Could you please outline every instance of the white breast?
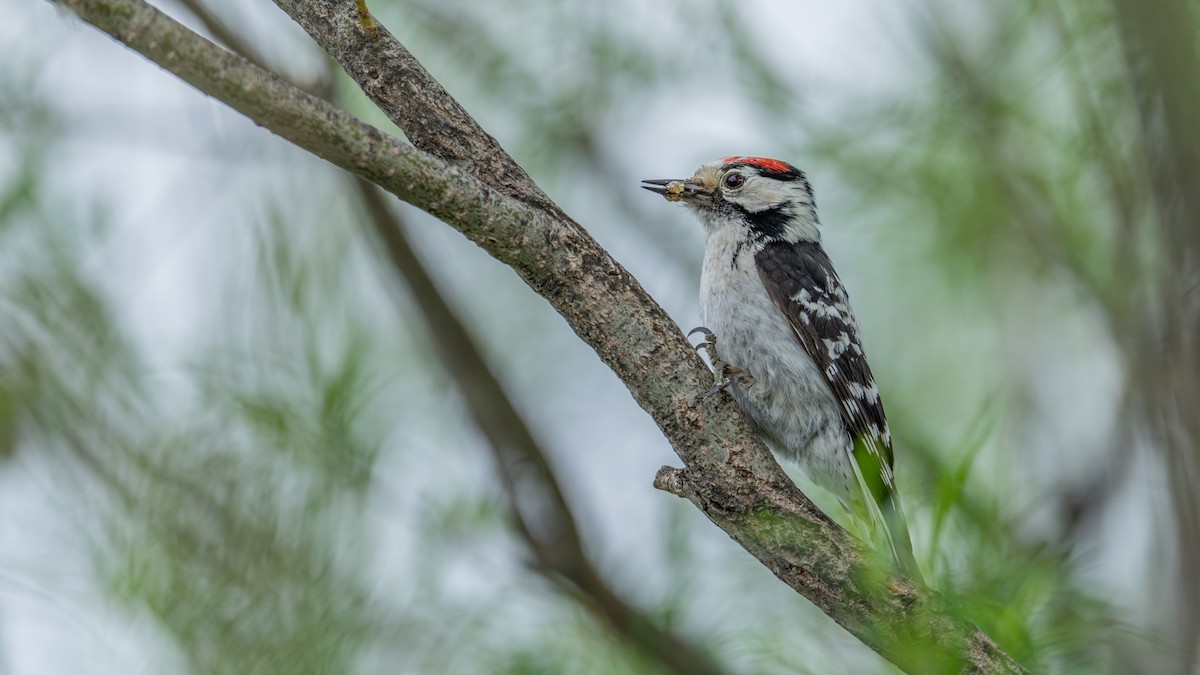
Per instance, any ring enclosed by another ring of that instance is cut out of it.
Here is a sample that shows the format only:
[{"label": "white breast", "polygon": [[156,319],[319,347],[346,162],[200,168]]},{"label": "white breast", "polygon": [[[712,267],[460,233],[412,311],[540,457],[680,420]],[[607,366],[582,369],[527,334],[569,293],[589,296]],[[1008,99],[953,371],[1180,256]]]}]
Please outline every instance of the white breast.
[{"label": "white breast", "polygon": [[732,225],[709,230],[701,281],[700,311],[704,325],[716,334],[718,355],[726,362],[749,373],[754,383],[744,388],[735,382],[731,392],[777,455],[799,463],[811,479],[840,496],[850,489],[858,489],[849,461],[850,441],[838,404],[824,378],[801,345],[785,317],[770,298],[755,268],[753,246],[744,243],[739,229]]}]

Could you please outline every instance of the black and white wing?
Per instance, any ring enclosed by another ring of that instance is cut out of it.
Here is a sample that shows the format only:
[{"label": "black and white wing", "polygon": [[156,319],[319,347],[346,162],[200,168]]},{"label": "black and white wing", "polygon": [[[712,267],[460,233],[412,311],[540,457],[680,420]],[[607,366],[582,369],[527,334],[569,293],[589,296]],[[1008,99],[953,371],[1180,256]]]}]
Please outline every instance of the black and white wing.
[{"label": "black and white wing", "polygon": [[755,257],[758,273],[769,295],[787,318],[800,343],[817,365],[841,406],[843,418],[849,432],[856,442],[861,440],[879,459],[890,475],[893,461],[890,434],[880,396],[862,347],[857,320],[850,308],[847,294],[823,249],[818,244],[805,242],[795,243],[774,242],[766,245]]},{"label": "black and white wing", "polygon": [[853,443],[853,456],[866,490],[873,499],[887,527],[893,551],[904,566],[916,571],[906,526],[901,515],[893,484],[893,455],[890,432],[879,392],[862,347],[858,323],[849,305],[848,295],[820,244],[809,242],[771,242],[754,255],[758,273],[769,295],[788,320],[799,342],[814,361],[840,404],[843,420]]}]

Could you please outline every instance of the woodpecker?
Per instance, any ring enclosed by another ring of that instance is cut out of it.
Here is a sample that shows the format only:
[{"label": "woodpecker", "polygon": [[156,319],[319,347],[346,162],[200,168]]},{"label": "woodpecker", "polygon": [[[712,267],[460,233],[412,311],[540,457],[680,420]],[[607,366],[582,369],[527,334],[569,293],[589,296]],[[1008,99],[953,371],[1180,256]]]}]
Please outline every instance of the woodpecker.
[{"label": "woodpecker", "polygon": [[822,246],[814,193],[804,173],[784,161],[758,157],[732,156],[701,166],[690,179],[645,181],[641,187],[688,206],[702,221],[707,237],[699,292],[702,326],[688,334],[701,332],[718,380],[710,394],[727,388],[770,449],[778,456],[797,463],[814,482],[833,493],[852,513],[883,532],[896,562],[910,575],[920,578],[893,480],[893,454],[891,437],[880,395],[862,347],[858,322],[849,304],[848,295]]}]

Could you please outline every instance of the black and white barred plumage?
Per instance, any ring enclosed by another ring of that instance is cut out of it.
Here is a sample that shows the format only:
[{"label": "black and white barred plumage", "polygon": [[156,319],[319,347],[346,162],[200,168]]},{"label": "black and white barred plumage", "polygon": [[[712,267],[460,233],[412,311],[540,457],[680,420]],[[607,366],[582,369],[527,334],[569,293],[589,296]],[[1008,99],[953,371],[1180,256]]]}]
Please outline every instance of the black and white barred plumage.
[{"label": "black and white barred plumage", "polygon": [[701,315],[706,327],[716,336],[719,357],[731,368],[730,391],[774,453],[798,463],[812,480],[834,493],[856,513],[883,525],[894,556],[913,575],[918,573],[892,479],[893,459],[890,433],[880,395],[862,347],[858,323],[850,307],[848,295],[822,246],[812,189],[803,173],[785,162],[739,155],[702,166],[691,179],[679,181],[646,181],[651,190],[691,206],[705,225],[707,240],[701,283]]}]

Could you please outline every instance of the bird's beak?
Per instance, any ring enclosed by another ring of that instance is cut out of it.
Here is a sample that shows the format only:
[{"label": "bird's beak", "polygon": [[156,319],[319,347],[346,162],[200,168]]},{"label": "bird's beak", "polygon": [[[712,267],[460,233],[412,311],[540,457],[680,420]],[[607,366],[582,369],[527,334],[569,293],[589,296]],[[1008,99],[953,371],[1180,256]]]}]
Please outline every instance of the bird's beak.
[{"label": "bird's beak", "polygon": [[642,180],[642,188],[662,195],[669,201],[674,202],[683,201],[696,202],[709,201],[712,197],[711,192],[703,185],[690,179],[654,179],[652,180]]}]

